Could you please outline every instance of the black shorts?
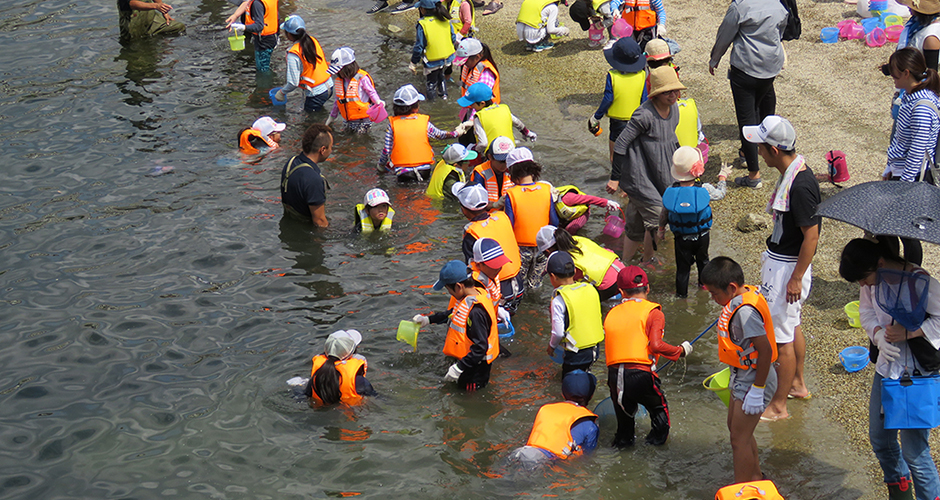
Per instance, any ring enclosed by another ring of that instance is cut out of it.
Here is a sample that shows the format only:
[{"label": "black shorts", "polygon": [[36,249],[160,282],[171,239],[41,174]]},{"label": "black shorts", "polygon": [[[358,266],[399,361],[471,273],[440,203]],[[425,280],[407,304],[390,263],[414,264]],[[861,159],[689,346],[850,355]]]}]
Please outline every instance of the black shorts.
[{"label": "black shorts", "polygon": [[611,142],[615,142],[625,128],[628,120],[622,120],[613,118],[609,118],[609,139]]}]

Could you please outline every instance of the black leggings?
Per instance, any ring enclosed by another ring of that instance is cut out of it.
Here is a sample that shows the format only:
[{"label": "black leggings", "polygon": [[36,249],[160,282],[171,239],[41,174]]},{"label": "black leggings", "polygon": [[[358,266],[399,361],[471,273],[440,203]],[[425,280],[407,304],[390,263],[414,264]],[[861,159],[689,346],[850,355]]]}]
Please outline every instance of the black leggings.
[{"label": "black leggings", "polygon": [[[608,384],[618,423],[613,446],[620,448],[634,445],[635,439],[635,416],[640,403],[648,410],[651,421],[651,429],[645,439],[646,443],[659,446],[666,442],[670,428],[670,423],[667,403],[661,388],[659,378],[654,373],[644,370],[623,368],[622,381],[620,377],[620,364],[609,366]],[[618,382],[622,383],[622,387],[618,387]]]},{"label": "black leggings", "polygon": [[728,73],[736,115],[741,148],[745,158],[748,172],[759,172],[759,157],[756,144],[746,141],[743,136],[742,127],[750,125],[759,125],[766,116],[775,114],[776,97],[773,84],[775,78],[763,79],[755,78],[736,68],[732,65]]},{"label": "black leggings", "polygon": [[709,258],[708,254],[710,238],[708,232],[693,240],[684,239],[679,235],[675,235],[675,256],[677,269],[676,272],[676,292],[677,296],[684,297],[688,296],[688,288],[692,264],[696,263],[700,278],[703,268],[709,263]]}]

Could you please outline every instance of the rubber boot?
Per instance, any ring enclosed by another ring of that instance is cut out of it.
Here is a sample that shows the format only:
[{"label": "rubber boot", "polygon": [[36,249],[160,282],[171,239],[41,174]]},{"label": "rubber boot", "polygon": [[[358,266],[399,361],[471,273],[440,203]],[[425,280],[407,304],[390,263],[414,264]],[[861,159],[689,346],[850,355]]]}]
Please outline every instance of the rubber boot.
[{"label": "rubber boot", "polygon": [[911,482],[907,477],[902,477],[898,483],[886,483],[889,495],[889,500],[914,500],[913,491],[911,487]]},{"label": "rubber boot", "polygon": [[432,73],[428,74],[426,78],[426,101],[433,101],[436,95],[437,91],[436,75],[433,71]]}]

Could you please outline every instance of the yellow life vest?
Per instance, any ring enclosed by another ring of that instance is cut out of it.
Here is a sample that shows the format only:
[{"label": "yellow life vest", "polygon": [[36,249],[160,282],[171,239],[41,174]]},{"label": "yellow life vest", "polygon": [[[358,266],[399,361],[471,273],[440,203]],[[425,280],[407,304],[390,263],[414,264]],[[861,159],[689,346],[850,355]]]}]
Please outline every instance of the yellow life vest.
[{"label": "yellow life vest", "polygon": [[[264,5],[265,9],[264,17],[262,21],[263,27],[259,35],[260,36],[272,35],[277,33],[279,29],[278,16],[278,4],[277,0],[252,0],[252,4],[255,1],[259,1]],[[249,7],[245,14],[246,25],[255,24],[250,15],[251,4],[249,4]]]},{"label": "yellow life vest", "polygon": [[560,294],[565,303],[568,315],[569,323],[565,339],[566,344],[578,350],[594,346],[604,340],[604,332],[599,294],[594,287],[587,283],[581,282],[557,287],[552,296]]},{"label": "yellow life vest", "polygon": [[784,500],[784,498],[779,492],[773,482],[769,480],[759,480],[729,485],[722,488],[716,493],[715,500]]},{"label": "yellow life vest", "polygon": [[611,0],[593,0],[592,2],[592,6],[595,12],[599,12],[599,8],[605,3],[609,2]]},{"label": "yellow life vest", "polygon": [[640,106],[646,80],[646,71],[641,71],[630,73],[624,73],[611,69],[609,73],[613,90],[613,102],[607,112],[608,117],[620,120],[629,120],[634,112]]},{"label": "yellow life vest", "polygon": [[465,226],[465,232],[471,234],[475,239],[488,238],[496,240],[500,245],[506,257],[510,259],[510,263],[504,265],[500,272],[500,279],[504,281],[515,277],[518,273],[521,266],[521,261],[519,247],[516,241],[512,226],[507,215],[501,211],[492,211],[486,220],[472,221]]},{"label": "yellow life vest", "polygon": [[428,61],[436,61],[446,59],[456,52],[452,37],[454,33],[452,25],[449,21],[443,21],[433,16],[428,16],[419,19],[418,24],[423,28],[425,37],[427,44],[425,48],[425,56]]},{"label": "yellow life vest", "polygon": [[[356,210],[359,218],[360,226],[360,230],[362,234],[369,234],[376,230],[374,222],[369,215],[364,204],[356,204]],[[391,207],[389,207],[386,218],[382,221],[377,230],[384,232],[390,230],[395,212]]]},{"label": "yellow life vest", "polygon": [[508,106],[504,104],[497,104],[493,104],[477,112],[476,116],[479,120],[482,127],[488,143],[491,143],[496,137],[503,136],[514,140],[512,114]]},{"label": "yellow life vest", "polygon": [[696,147],[699,143],[698,126],[698,113],[695,101],[691,98],[677,100],[677,104],[679,108],[679,121],[675,131],[680,146]]},{"label": "yellow life vest", "polygon": [[327,71],[329,61],[325,58],[322,48],[317,39],[308,35],[314,44],[316,56],[315,66],[304,58],[302,48],[299,41],[288,49],[288,53],[291,53],[299,57],[302,63],[302,72],[300,76],[299,86],[309,88],[313,88],[326,82],[331,78]]},{"label": "yellow life vest", "polygon": [[772,356],[771,363],[777,361],[777,346],[775,338],[772,319],[767,302],[756,287],[745,285],[741,304],[733,309],[730,307],[730,303],[724,306],[718,320],[717,326],[719,349],[719,361],[736,368],[745,369],[751,368],[758,355],[752,344],[748,349],[743,349],[731,340],[729,329],[730,322],[736,312],[745,305],[753,306],[760,314],[763,320],[765,332],[772,349]]},{"label": "yellow life vest", "polygon": [[[345,360],[335,362],[335,367],[340,373],[340,384],[341,402],[349,404],[358,402],[363,398],[356,392],[355,381],[356,376],[361,368],[364,375],[367,368],[366,360],[355,357],[352,357]],[[311,373],[311,378],[313,378],[316,372],[329,358],[324,354],[320,354],[312,359],[313,363]],[[313,389],[312,394],[313,398],[319,403],[324,403]]]},{"label": "yellow life vest", "polygon": [[390,156],[390,161],[396,169],[404,167],[415,167],[432,163],[434,154],[428,138],[428,131],[429,115],[415,113],[409,115],[388,117],[393,136],[393,146]]},{"label": "yellow life vest", "polygon": [[360,69],[356,75],[349,81],[348,85],[340,78],[334,78],[334,93],[336,102],[340,104],[339,110],[345,121],[358,120],[368,118],[367,111],[371,105],[367,102],[364,102],[359,92],[359,82],[363,77],[368,78],[374,87],[374,82],[368,73]]},{"label": "yellow life vest", "polygon": [[576,243],[581,253],[575,252],[569,252],[573,260],[575,267],[581,270],[586,280],[596,287],[600,285],[611,266],[618,258],[616,253],[602,247],[589,238],[573,235],[572,237]]},{"label": "yellow life vest", "polygon": [[532,184],[511,186],[506,192],[512,206],[514,214],[514,221],[513,228],[517,243],[521,246],[537,247],[536,236],[540,228],[549,224],[552,201],[551,185],[543,181],[539,181]]},{"label": "yellow life vest", "polygon": [[427,189],[426,190],[426,195],[434,199],[441,199],[445,197],[443,186],[446,179],[452,172],[457,173],[459,182],[466,182],[465,174],[463,170],[457,167],[447,164],[442,158],[435,166]]},{"label": "yellow life vest", "polygon": [[660,308],[659,304],[643,299],[626,299],[611,309],[604,321],[606,366],[610,366],[623,363],[633,363],[651,365],[655,362],[654,357],[649,348],[649,339],[646,332],[649,313],[655,309]]},{"label": "yellow life vest", "polygon": [[573,456],[580,456],[583,452],[574,440],[570,429],[578,420],[588,417],[596,420],[597,415],[574,403],[568,401],[543,405],[538,412],[527,442],[527,446],[533,446],[549,451],[557,457],[563,459]]},{"label": "yellow life vest", "polygon": [[555,203],[556,212],[563,221],[570,221],[575,219],[587,212],[589,208],[587,204],[583,204],[572,206],[568,206],[562,202],[562,197],[566,194],[572,191],[580,195],[585,195],[580,189],[573,185],[566,185],[555,189],[556,202]]},{"label": "yellow life vest", "polygon": [[523,0],[519,13],[516,20],[517,23],[522,23],[536,29],[540,28],[545,25],[541,14],[542,9],[551,4],[559,2],[556,0]]},{"label": "yellow life vest", "polygon": [[469,324],[469,314],[474,304],[478,303],[484,306],[491,320],[491,325],[487,340],[488,346],[484,360],[489,364],[493,362],[499,354],[499,343],[496,310],[485,289],[476,288],[477,294],[467,296],[457,305],[452,314],[443,350],[445,355],[460,359],[469,354],[472,343],[467,336],[467,328]]},{"label": "yellow life vest", "polygon": [[[461,3],[465,0],[451,0],[450,6],[451,22],[456,25],[462,25],[459,15],[459,10]],[[474,5],[472,1],[468,1],[471,8],[471,33],[475,28],[475,9]]]}]

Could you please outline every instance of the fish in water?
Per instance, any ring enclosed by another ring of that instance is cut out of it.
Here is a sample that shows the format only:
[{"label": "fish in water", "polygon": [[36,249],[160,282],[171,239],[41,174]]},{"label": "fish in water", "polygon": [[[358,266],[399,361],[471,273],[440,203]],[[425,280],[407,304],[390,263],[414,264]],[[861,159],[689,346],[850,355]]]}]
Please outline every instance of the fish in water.
[{"label": "fish in water", "polygon": [[174,171],[176,167],[170,166],[154,166],[149,172],[144,175],[150,177],[154,177],[169,173]]}]

